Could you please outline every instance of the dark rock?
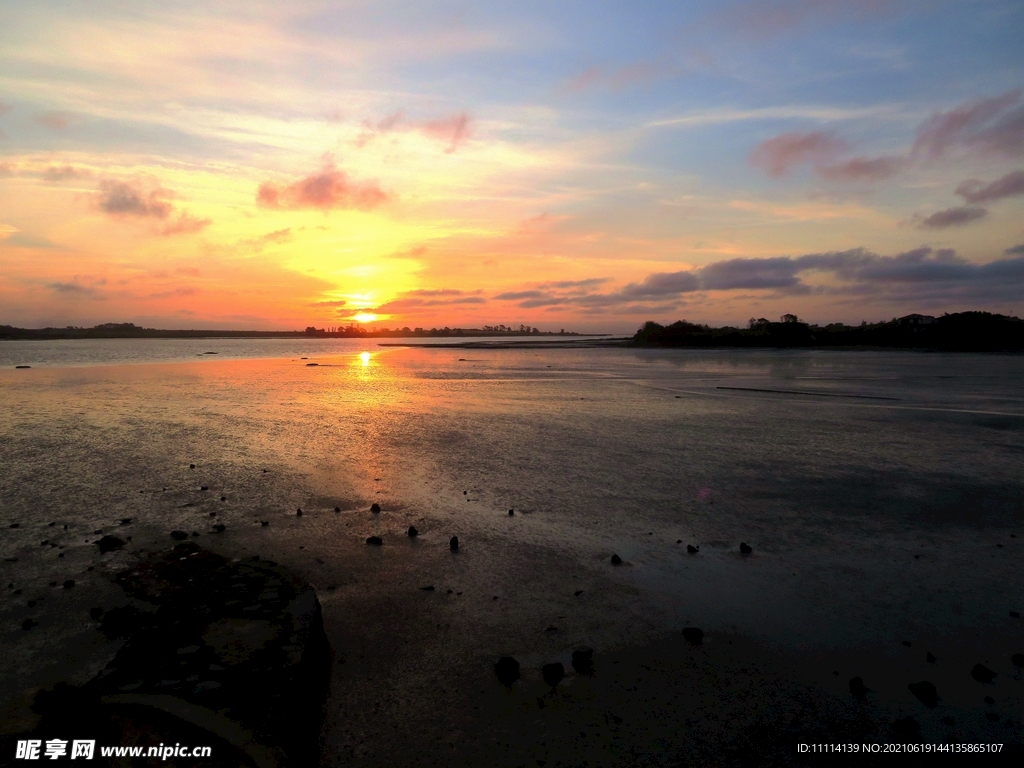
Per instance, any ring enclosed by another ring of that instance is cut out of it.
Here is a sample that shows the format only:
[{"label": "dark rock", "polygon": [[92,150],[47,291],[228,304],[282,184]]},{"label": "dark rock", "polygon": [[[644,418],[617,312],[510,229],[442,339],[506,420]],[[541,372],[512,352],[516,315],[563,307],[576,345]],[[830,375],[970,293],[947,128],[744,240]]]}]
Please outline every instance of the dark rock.
[{"label": "dark rock", "polygon": [[223,524],[217,524],[213,526],[212,530],[217,533],[222,533],[226,528],[227,527]]},{"label": "dark rock", "polygon": [[991,683],[997,675],[996,673],[979,662],[973,668],[970,675],[978,682],[986,684]]},{"label": "dark rock", "polygon": [[221,496],[220,499],[223,503],[224,502],[227,500],[226,496]]},{"label": "dark rock", "polygon": [[201,486],[199,490],[201,491],[205,491],[208,490],[208,486],[204,486]]},{"label": "dark rock", "polygon": [[117,537],[109,535],[102,536],[102,538],[95,542],[99,549],[101,555],[105,554],[108,552],[120,549],[125,545],[125,541]]},{"label": "dark rock", "polygon": [[863,699],[868,691],[861,677],[858,676],[853,678],[849,682],[849,690],[854,697],[858,699]]},{"label": "dark rock", "polygon": [[184,531],[179,530],[175,530],[170,533],[170,536],[174,539],[180,541],[188,538],[188,533]]},{"label": "dark rock", "polygon": [[73,579],[69,579],[64,581],[62,585],[64,589],[69,589],[75,587],[76,583]]},{"label": "dark rock", "polygon": [[699,552],[699,547],[687,544],[687,552],[690,554],[694,554]]},{"label": "dark rock", "polygon": [[542,668],[542,677],[547,684],[553,688],[564,678],[565,674],[563,665],[559,662],[545,664]]},{"label": "dark rock", "polygon": [[148,623],[150,616],[134,605],[127,605],[113,608],[104,613],[100,612],[100,629],[109,639],[126,638],[138,629]]},{"label": "dark rock", "polygon": [[209,515],[209,517],[216,517],[217,513],[215,512],[210,512]]},{"label": "dark rock", "polygon": [[303,512],[302,512],[301,508],[297,508],[296,515],[297,516],[302,516]]},{"label": "dark rock", "polygon": [[50,527],[54,527],[56,524],[55,522],[51,522],[47,524],[49,528]]},{"label": "dark rock", "polygon": [[994,705],[995,701],[993,697],[989,696],[985,696],[984,701],[989,705]]},{"label": "dark rock", "polygon": [[371,506],[370,511],[373,513],[379,513],[381,512],[381,508],[379,504],[375,502]]},{"label": "dark rock", "polygon": [[618,554],[613,554],[611,558],[611,564],[615,565],[619,565],[623,562],[621,558]]},{"label": "dark rock", "polygon": [[94,531],[94,535],[101,535],[103,532],[102,528]]},{"label": "dark rock", "polygon": [[593,674],[594,670],[593,665],[593,654],[594,652],[592,648],[583,648],[572,652],[572,666],[575,671],[580,674],[587,675]]},{"label": "dark rock", "polygon": [[32,367],[29,365],[16,365],[15,368],[18,369],[29,369]]},{"label": "dark rock", "polygon": [[27,618],[22,622],[21,627],[23,631],[27,631],[36,626],[38,626],[38,622],[37,622],[30,618]]},{"label": "dark rock", "polygon": [[998,722],[1000,718],[999,714],[994,712],[985,712],[985,718],[993,722]]},{"label": "dark rock", "polygon": [[100,620],[104,613],[104,608],[96,606],[90,609],[90,616],[92,620],[96,621]]},{"label": "dark rock", "polygon": [[407,531],[407,536],[414,537],[418,536],[418,530],[414,526],[410,526]]},{"label": "dark rock", "polygon": [[508,656],[504,656],[498,660],[494,667],[496,675],[501,683],[507,687],[511,686],[520,676],[520,663],[513,658]]},{"label": "dark rock", "polygon": [[902,645],[906,646],[907,647],[911,647],[911,642],[906,640],[904,640],[903,642],[902,640]]},{"label": "dark rock", "polygon": [[334,510],[336,513],[340,513],[341,511],[341,510],[339,506],[335,506]]},{"label": "dark rock", "polygon": [[926,660],[928,663],[932,663],[934,664],[937,660],[937,659],[930,651],[926,653]]},{"label": "dark rock", "polygon": [[1016,653],[1011,656],[1011,660],[1014,665],[1018,667],[1024,667],[1024,654]]},{"label": "dark rock", "polygon": [[201,535],[196,531],[192,531],[191,534],[192,537],[198,537]]},{"label": "dark rock", "polygon": [[677,539],[676,544],[681,544],[683,540],[679,539]]},{"label": "dark rock", "polygon": [[269,525],[269,521],[261,521],[261,527],[268,527]]},{"label": "dark rock", "polygon": [[110,619],[121,613],[123,625],[115,634],[127,639],[101,673],[80,687],[66,686],[37,696],[35,710],[41,716],[40,729],[46,733],[71,732],[76,722],[103,743],[129,743],[141,733],[155,742],[213,745],[218,766],[319,766],[319,736],[332,661],[316,594],[307,583],[264,561],[229,561],[188,542],[143,561],[116,578],[134,600],[152,604],[152,610],[141,611],[133,606],[108,611],[101,625],[113,631]]},{"label": "dark rock", "polygon": [[574,592],[574,596],[578,596],[577,597],[584,593],[584,590],[577,590]]},{"label": "dark rock", "polygon": [[951,727],[956,723],[953,717],[947,715],[947,716],[942,717],[941,721],[946,725]]},{"label": "dark rock", "polygon": [[753,551],[751,547],[744,542],[741,542],[739,549],[742,554],[749,554]]},{"label": "dark rock", "polygon": [[936,707],[938,702],[938,695],[935,687],[930,681],[921,681],[916,683],[912,683],[908,685],[908,689],[926,706],[930,708]]},{"label": "dark rock", "polygon": [[431,585],[418,588],[422,591],[435,591],[435,588],[432,584]]},{"label": "dark rock", "polygon": [[554,632],[559,631],[557,627],[553,625],[549,625],[545,630],[545,632]]},{"label": "dark rock", "polygon": [[693,646],[698,646],[702,645],[704,634],[702,629],[694,627],[686,627],[682,632],[684,639]]},{"label": "dark rock", "polygon": [[31,608],[36,606],[38,601],[34,600],[30,600],[28,601],[27,602],[27,607]]},{"label": "dark rock", "polygon": [[375,545],[380,546],[383,542],[381,537],[377,536],[371,536],[366,539],[366,544],[371,545]]},{"label": "dark rock", "polygon": [[20,523],[13,523],[9,525],[9,528],[15,529],[20,527]]},{"label": "dark rock", "polygon": [[458,536],[452,536],[450,540],[449,544],[451,551],[457,551],[459,547],[459,540]]},{"label": "dark rock", "polygon": [[121,518],[120,521],[120,525],[127,525],[132,523],[133,518],[129,517],[125,518]]},{"label": "dark rock", "polygon": [[190,467],[190,469],[195,469],[195,465],[196,466],[194,463],[189,465]]},{"label": "dark rock", "polygon": [[1009,611],[1009,614],[1011,617],[1019,619],[1021,614],[1017,611]]},{"label": "dark rock", "polygon": [[508,514],[510,516],[514,516],[514,509],[509,509]]}]

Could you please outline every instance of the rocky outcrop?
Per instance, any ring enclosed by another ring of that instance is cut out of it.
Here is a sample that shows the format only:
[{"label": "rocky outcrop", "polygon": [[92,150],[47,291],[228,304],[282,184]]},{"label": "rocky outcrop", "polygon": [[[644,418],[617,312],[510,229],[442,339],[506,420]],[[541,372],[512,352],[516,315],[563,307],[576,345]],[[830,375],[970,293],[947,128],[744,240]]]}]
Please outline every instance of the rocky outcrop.
[{"label": "rocky outcrop", "polygon": [[188,541],[120,573],[116,579],[128,595],[150,610],[121,610],[112,633],[128,638],[114,658],[94,679],[79,687],[62,684],[37,696],[36,708],[42,718],[37,730],[44,735],[76,731],[96,735],[97,743],[116,744],[192,743],[212,746],[216,764],[277,768],[318,764],[320,732],[330,673],[330,650],[323,626],[320,604],[312,587],[268,560],[229,561]]}]

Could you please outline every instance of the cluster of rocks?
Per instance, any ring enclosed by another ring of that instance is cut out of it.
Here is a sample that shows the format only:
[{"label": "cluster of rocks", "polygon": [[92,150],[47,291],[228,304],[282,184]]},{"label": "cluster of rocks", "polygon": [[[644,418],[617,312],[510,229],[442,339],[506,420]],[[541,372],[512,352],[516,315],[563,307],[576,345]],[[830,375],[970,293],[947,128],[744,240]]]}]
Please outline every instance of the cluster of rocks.
[{"label": "cluster of rocks", "polygon": [[[500,684],[510,688],[521,677],[520,670],[520,663],[511,656],[502,656],[493,667]],[[588,647],[574,650],[572,654],[572,668],[579,674],[589,676],[594,674],[593,657],[594,650]],[[546,684],[553,688],[557,687],[566,674],[563,664],[559,662],[553,662],[541,666],[541,675]]]}]

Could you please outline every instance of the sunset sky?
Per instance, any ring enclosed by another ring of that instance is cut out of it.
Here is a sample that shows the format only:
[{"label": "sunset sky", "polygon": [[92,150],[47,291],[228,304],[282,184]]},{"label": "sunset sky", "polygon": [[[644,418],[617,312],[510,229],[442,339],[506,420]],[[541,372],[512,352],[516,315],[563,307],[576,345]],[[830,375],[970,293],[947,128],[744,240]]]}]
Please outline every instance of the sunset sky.
[{"label": "sunset sky", "polygon": [[160,328],[288,329],[346,324],[359,313],[377,316],[371,327],[533,325],[544,329],[631,332],[644,320],[731,323],[792,312],[813,322],[877,320],[914,312],[937,313],[976,309],[1024,315],[1024,4],[1017,0],[744,0],[740,2],[259,2],[145,3],[0,0],[0,323],[30,327],[125,322]]}]

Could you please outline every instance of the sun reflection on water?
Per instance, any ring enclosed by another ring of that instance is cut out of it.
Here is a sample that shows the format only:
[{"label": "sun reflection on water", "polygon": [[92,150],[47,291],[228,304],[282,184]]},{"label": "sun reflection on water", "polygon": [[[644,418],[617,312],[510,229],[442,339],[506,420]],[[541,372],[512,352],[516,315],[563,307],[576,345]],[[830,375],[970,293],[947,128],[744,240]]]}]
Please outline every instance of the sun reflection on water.
[{"label": "sun reflection on water", "polygon": [[372,356],[370,352],[363,351],[358,356],[362,366],[365,367],[369,366]]}]

